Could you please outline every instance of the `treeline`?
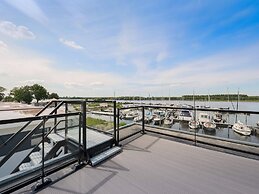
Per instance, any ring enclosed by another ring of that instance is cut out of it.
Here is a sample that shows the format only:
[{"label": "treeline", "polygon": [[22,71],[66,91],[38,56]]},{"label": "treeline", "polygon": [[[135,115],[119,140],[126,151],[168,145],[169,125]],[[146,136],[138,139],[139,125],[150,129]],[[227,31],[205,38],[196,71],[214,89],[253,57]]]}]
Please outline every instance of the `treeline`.
[{"label": "treeline", "polygon": [[[166,96],[160,97],[153,97],[155,96],[150,97],[132,96],[128,96],[110,97],[61,97],[64,98],[80,99],[99,100],[125,100],[129,101],[136,100],[180,100],[192,101],[193,99],[193,95],[184,95],[180,97],[170,97]],[[236,94],[228,94],[230,95],[224,94],[217,94],[215,95],[195,95],[195,100],[198,101],[237,101],[238,97],[238,95]],[[259,101],[259,96],[249,96],[245,94],[240,94],[239,96],[239,100],[242,101]]]},{"label": "treeline", "polygon": [[10,102],[15,101],[30,104],[34,98],[37,102],[37,104],[40,100],[49,99],[54,99],[52,98],[58,99],[59,97],[60,96],[56,93],[49,93],[46,88],[38,84],[33,84],[35,85],[29,86],[27,85],[19,87],[14,87],[7,96],[4,92],[7,90],[5,88],[0,86],[0,101]]},{"label": "treeline", "polygon": [[[239,96],[236,94],[228,94],[230,95],[222,94],[219,94],[215,95],[195,95],[195,100],[202,101],[209,101],[207,100],[216,101],[237,101],[238,97],[240,101],[259,101],[259,96],[249,96],[245,94],[240,94]],[[184,100],[193,100],[193,95],[183,95],[182,98]]]}]

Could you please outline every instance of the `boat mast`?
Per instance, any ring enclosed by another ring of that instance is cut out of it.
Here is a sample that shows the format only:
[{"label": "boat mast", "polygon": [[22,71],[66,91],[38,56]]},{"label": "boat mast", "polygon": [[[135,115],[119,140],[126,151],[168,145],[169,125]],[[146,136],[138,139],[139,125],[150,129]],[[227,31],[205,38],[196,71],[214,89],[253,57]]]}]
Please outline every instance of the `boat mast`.
[{"label": "boat mast", "polygon": [[[238,112],[239,106],[239,87],[238,90],[237,101],[237,105],[236,109]],[[237,115],[236,113],[236,117],[235,121],[237,122]]]},{"label": "boat mast", "polygon": [[194,114],[194,121],[196,121],[196,111],[195,100],[195,96],[194,98],[195,93],[193,89],[193,102],[194,106],[193,104]]},{"label": "boat mast", "polygon": [[170,88],[169,89],[169,103],[171,101],[171,97]]}]

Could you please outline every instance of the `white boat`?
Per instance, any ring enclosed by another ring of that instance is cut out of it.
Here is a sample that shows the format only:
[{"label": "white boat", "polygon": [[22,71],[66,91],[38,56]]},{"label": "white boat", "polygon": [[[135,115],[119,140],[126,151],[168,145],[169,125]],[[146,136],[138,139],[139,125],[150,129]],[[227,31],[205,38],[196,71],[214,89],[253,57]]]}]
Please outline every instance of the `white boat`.
[{"label": "white boat", "polygon": [[181,121],[188,121],[188,122],[192,120],[192,116],[189,110],[183,110],[180,112],[180,116],[179,114],[178,119]]},{"label": "white boat", "polygon": [[209,130],[211,131],[216,129],[216,125],[214,121],[207,121],[209,122],[204,122],[203,125],[204,129]]},{"label": "white boat", "polygon": [[232,128],[234,131],[240,134],[248,136],[251,134],[252,129],[251,129],[241,122],[239,121],[233,125]]},{"label": "white boat", "polygon": [[159,110],[155,110],[153,113],[153,117],[154,125],[161,125],[163,121],[165,118],[165,111]]},{"label": "white boat", "polygon": [[152,119],[153,121],[153,116],[151,115],[146,115],[144,119],[144,122],[147,124],[151,123]]},{"label": "white boat", "polygon": [[222,120],[222,114],[218,112],[215,113],[214,121],[217,122],[221,122]]},{"label": "white boat", "polygon": [[195,129],[199,128],[200,123],[198,122],[200,121],[192,120],[190,121],[189,122],[189,128],[191,129]]},{"label": "white boat", "polygon": [[164,117],[159,115],[154,115],[153,119],[154,123],[154,125],[161,125],[164,119]]},{"label": "white boat", "polygon": [[130,112],[125,115],[124,119],[127,120],[133,120],[134,118],[139,116],[138,112],[132,111],[134,112]]},{"label": "white boat", "polygon": [[259,128],[259,121],[256,123]]},{"label": "white boat", "polygon": [[167,127],[171,127],[173,124],[173,117],[169,117],[164,120],[164,125]]},{"label": "white boat", "polygon": [[198,121],[202,124],[206,122],[210,122],[211,120],[211,118],[209,114],[205,113],[200,113],[198,119]]},{"label": "white boat", "polygon": [[142,116],[138,116],[133,119],[134,122],[138,122],[142,121]]}]

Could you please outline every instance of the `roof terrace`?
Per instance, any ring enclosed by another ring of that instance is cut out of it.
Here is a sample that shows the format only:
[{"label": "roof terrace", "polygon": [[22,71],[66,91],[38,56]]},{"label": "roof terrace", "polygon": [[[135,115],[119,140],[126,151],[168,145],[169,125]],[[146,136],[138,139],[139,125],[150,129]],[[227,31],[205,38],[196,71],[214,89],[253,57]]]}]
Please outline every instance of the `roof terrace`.
[{"label": "roof terrace", "polygon": [[123,142],[123,151],[119,154],[96,167],[86,166],[79,170],[68,175],[65,173],[63,177],[39,192],[40,193],[74,193],[78,194],[85,193],[229,193],[258,193],[259,187],[259,161],[238,156],[207,149],[173,141],[163,137],[150,133],[143,135],[137,135]]}]

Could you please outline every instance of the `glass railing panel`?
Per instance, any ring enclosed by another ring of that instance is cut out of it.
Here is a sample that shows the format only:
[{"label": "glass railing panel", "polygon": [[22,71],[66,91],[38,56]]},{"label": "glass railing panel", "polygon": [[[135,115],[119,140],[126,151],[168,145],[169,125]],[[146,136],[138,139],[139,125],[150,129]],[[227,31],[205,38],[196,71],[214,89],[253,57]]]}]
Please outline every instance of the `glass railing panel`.
[{"label": "glass railing panel", "polygon": [[103,132],[107,134],[111,134],[112,135],[114,131],[114,114],[116,114],[116,112],[114,112],[114,103],[110,101],[108,102],[96,101],[98,102],[87,102],[86,124],[88,128],[93,129],[95,129],[101,132]]}]

